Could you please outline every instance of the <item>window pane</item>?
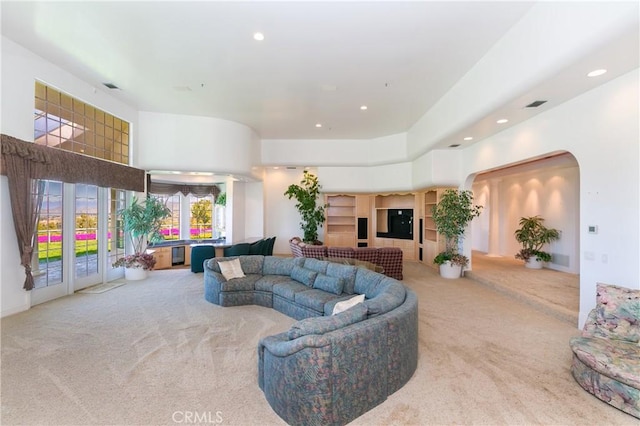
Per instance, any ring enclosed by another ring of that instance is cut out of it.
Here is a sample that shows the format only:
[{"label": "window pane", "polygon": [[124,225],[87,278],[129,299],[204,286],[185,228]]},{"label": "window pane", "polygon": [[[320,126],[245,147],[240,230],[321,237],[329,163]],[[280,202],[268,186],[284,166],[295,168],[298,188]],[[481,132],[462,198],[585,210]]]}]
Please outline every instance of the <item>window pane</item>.
[{"label": "window pane", "polygon": [[213,196],[210,195],[205,197],[199,198],[192,195],[189,196],[190,206],[190,239],[209,239],[213,237],[213,230],[212,226],[213,222]]},{"label": "window pane", "polygon": [[75,242],[76,264],[75,277],[84,277],[98,273],[98,201],[97,197],[98,191],[98,187],[94,185],[80,184],[76,184],[76,219]]},{"label": "window pane", "polygon": [[125,256],[125,236],[122,222],[118,213],[120,211],[125,207],[125,191],[117,189],[109,189],[108,210],[108,265],[112,265],[119,258]]},{"label": "window pane", "polygon": [[165,240],[169,240],[180,239],[180,195],[163,195],[151,194],[155,197],[162,201],[171,211],[171,216],[164,220],[161,226],[161,234]]},{"label": "window pane", "polygon": [[44,181],[44,191],[43,200],[38,222],[36,253],[32,262],[32,267],[35,288],[42,288],[47,286],[61,283],[63,270],[62,263],[62,209],[63,205],[62,186],[62,182]]}]

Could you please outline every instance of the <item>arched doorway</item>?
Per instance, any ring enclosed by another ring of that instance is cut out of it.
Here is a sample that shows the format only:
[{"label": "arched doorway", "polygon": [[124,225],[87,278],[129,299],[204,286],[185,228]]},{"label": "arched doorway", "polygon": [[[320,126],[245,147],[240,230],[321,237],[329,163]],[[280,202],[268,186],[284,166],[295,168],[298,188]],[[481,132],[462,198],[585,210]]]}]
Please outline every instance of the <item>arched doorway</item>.
[{"label": "arched doorway", "polygon": [[[580,178],[578,162],[572,154],[564,152],[480,173],[474,176],[471,186],[477,204],[484,205],[483,214],[473,222],[470,238],[472,253],[472,276],[485,275],[497,281],[505,292],[518,292],[525,299],[530,297],[544,305],[558,305],[563,317],[577,323],[579,306],[580,236],[579,230],[580,206]],[[514,236],[520,217],[540,215],[545,219],[545,225],[560,230],[561,238],[545,247],[545,251],[551,253],[552,259],[541,272],[529,271],[513,257],[521,248]]]}]

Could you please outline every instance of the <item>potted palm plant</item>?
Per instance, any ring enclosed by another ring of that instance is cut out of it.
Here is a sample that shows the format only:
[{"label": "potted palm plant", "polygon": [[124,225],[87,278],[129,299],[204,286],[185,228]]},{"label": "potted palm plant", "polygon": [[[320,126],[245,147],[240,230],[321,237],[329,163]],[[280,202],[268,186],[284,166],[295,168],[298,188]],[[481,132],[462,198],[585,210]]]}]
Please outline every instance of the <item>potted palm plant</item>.
[{"label": "potted palm plant", "polygon": [[522,217],[519,222],[520,228],[514,232],[516,240],[522,245],[522,249],[515,255],[516,259],[524,260],[527,268],[538,269],[542,268],[543,262],[547,262],[551,260],[551,256],[549,253],[542,251],[543,246],[560,238],[560,234],[557,229],[547,228],[543,223],[545,219],[540,216],[534,216],[530,217]]},{"label": "potted palm plant", "polygon": [[295,198],[297,202],[296,206],[301,216],[302,220],[300,224],[303,234],[303,241],[310,244],[318,244],[318,227],[325,222],[324,205],[317,206],[317,200],[319,196],[321,187],[316,176],[305,170],[300,185],[292,184],[287,189],[284,194],[290,199]]},{"label": "potted palm plant", "polygon": [[461,276],[462,272],[462,268],[468,264],[469,259],[458,252],[459,244],[464,237],[464,233],[469,222],[474,218],[480,215],[482,206],[477,205],[473,205],[473,195],[471,191],[467,190],[456,190],[450,189],[443,192],[441,199],[432,209],[432,216],[437,232],[445,238],[445,250],[437,255],[433,261],[440,266],[440,274],[445,278],[457,278]]},{"label": "potted palm plant", "polygon": [[136,197],[133,198],[131,204],[127,207],[118,212],[123,224],[124,231],[130,235],[133,248],[133,253],[117,260],[112,267],[125,267],[125,274],[126,278],[131,280],[138,279],[145,279],[147,270],[152,270],[157,260],[150,254],[145,252],[149,242],[157,242],[163,239],[160,232],[162,221],[171,215],[170,209],[159,199],[149,195],[143,202],[139,202]]}]

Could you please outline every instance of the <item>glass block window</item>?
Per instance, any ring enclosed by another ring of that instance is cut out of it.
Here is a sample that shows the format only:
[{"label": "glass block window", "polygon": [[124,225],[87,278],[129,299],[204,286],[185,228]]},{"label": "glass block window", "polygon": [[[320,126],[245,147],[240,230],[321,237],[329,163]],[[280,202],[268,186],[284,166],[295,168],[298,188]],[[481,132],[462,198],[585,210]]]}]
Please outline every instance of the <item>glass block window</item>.
[{"label": "glass block window", "polygon": [[123,164],[129,165],[129,123],[101,110],[72,97],[40,82],[35,82],[35,111],[34,141],[38,144],[57,148]]}]

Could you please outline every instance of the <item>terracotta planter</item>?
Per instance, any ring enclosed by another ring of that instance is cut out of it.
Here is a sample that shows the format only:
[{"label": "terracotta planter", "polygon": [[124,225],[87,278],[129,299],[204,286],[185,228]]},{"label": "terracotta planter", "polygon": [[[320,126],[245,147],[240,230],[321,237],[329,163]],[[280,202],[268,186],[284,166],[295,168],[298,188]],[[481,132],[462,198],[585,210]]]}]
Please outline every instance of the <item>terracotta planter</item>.
[{"label": "terracotta planter", "polygon": [[441,277],[449,279],[456,279],[461,277],[462,267],[461,265],[453,265],[450,261],[446,261],[446,262],[440,265],[440,273]]}]

